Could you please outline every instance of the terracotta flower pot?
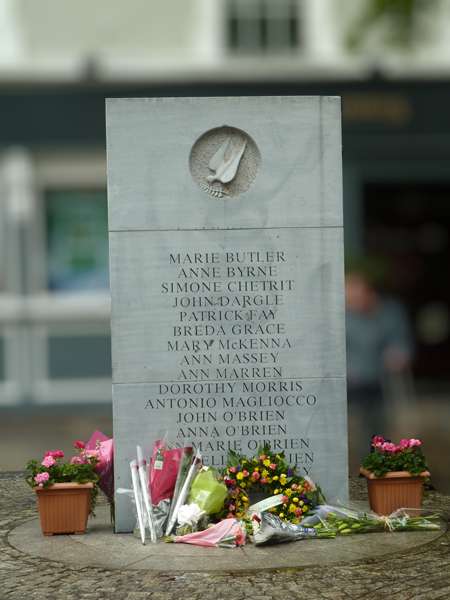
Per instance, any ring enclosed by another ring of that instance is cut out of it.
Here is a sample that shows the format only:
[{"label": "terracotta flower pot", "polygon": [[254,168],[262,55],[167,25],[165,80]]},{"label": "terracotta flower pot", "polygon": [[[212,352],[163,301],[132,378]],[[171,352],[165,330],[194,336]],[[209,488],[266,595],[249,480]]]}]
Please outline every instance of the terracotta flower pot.
[{"label": "terracotta flower pot", "polygon": [[388,515],[400,508],[406,508],[417,509],[421,507],[423,492],[423,480],[431,475],[427,470],[416,476],[412,475],[406,471],[389,472],[382,477],[377,477],[371,472],[361,467],[359,472],[366,477],[367,483],[370,507],[375,512],[381,515]]},{"label": "terracotta flower pot", "polygon": [[57,483],[45,488],[36,487],[35,490],[37,495],[41,526],[42,531],[44,535],[50,535],[62,533],[73,533],[78,534],[85,533],[90,509],[90,502],[93,483],[82,484],[74,483]]}]

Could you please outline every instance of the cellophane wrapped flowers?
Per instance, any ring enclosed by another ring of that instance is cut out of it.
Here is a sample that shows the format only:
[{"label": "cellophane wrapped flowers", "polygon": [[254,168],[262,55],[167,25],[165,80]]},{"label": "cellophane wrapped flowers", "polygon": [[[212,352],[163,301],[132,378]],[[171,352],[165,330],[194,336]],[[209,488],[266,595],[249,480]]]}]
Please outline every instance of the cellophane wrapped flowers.
[{"label": "cellophane wrapped flowers", "polygon": [[313,516],[306,518],[302,523],[307,527],[312,527],[317,533],[318,537],[322,537],[324,534],[345,535],[368,533],[414,531],[437,531],[441,529],[443,523],[439,514],[420,509],[400,509],[387,516],[381,516],[375,513],[361,511],[343,507],[322,505],[317,508]]},{"label": "cellophane wrapped flowers", "polygon": [[113,461],[114,455],[114,450],[113,439],[108,437],[99,431],[95,431],[85,445],[86,452],[92,456],[96,456],[97,460],[95,470],[99,477],[99,486],[107,498],[109,503],[113,506],[114,500],[114,465]]}]

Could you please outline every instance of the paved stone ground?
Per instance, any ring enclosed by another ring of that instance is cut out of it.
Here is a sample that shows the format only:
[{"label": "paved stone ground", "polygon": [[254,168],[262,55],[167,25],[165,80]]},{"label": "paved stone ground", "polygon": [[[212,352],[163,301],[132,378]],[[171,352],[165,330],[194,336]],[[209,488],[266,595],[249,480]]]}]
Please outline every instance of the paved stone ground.
[{"label": "paved stone ground", "polygon": [[[427,546],[384,560],[300,569],[282,570],[270,570],[270,565],[262,564],[260,572],[238,573],[204,573],[174,574],[92,568],[78,568],[76,563],[70,566],[40,558],[33,558],[14,549],[8,542],[8,531],[36,515],[34,495],[18,474],[0,473],[0,600],[166,600],[178,598],[189,600],[242,600],[328,599],[332,600],[365,598],[401,600],[419,599],[428,600],[450,598],[450,536],[449,532]],[[445,512],[447,521],[450,508],[450,498],[430,491],[425,498],[425,506]],[[364,499],[363,481],[351,480],[351,496],[355,499]]]}]

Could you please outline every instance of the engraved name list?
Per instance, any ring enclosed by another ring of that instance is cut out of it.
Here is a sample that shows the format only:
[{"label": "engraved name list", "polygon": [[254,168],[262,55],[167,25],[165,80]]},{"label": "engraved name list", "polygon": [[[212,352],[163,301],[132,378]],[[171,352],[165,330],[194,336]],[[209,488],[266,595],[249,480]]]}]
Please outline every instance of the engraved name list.
[{"label": "engraved name list", "polygon": [[299,464],[307,475],[315,458],[311,440],[292,427],[291,411],[306,411],[317,405],[317,395],[309,392],[301,380],[284,378],[285,353],[299,352],[290,336],[284,316],[291,296],[295,291],[295,282],[283,268],[289,263],[289,252],[285,250],[252,250],[246,251],[170,253],[167,257],[167,280],[160,282],[160,292],[167,300],[173,321],[167,331],[168,336],[165,351],[176,354],[176,368],[171,381],[157,384],[156,395],[145,400],[145,411],[170,411],[176,427],[176,440],[181,444],[193,441],[210,465],[223,466],[229,449],[250,454],[268,442],[274,450],[285,451],[289,462]]}]

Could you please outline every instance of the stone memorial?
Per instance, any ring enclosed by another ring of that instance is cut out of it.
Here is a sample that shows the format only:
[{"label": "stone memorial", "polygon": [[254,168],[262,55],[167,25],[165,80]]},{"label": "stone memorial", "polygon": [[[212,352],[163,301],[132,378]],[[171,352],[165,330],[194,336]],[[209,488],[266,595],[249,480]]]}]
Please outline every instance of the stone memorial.
[{"label": "stone memorial", "polygon": [[[222,468],[230,449],[251,456],[266,442],[275,450],[284,451],[288,461],[320,483],[329,500],[347,498],[347,428],[343,270],[343,238],[340,99],[336,97],[220,97],[192,98],[107,99],[107,141],[110,259],[112,303],[113,395],[116,487],[130,487],[129,463],[139,442],[149,454],[155,440],[166,432],[171,443],[199,447],[206,463]],[[116,530],[131,531],[135,521],[127,497],[116,495]]]}]

